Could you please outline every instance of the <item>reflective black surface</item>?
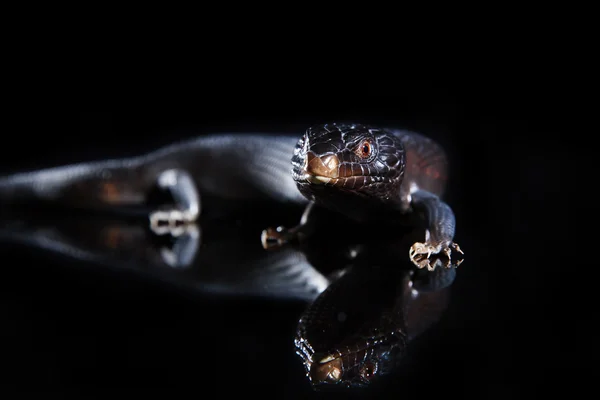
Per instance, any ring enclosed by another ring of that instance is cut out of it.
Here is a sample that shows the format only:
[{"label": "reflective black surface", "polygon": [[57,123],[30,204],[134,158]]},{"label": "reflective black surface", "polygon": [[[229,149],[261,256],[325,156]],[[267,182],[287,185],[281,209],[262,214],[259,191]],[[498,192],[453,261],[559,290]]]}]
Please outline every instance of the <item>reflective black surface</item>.
[{"label": "reflective black surface", "polygon": [[[448,303],[446,297],[427,303],[426,297],[452,284],[455,270],[444,270],[434,274],[414,270],[405,255],[409,236],[400,235],[389,240],[368,240],[358,235],[356,241],[328,240],[327,233],[319,234],[301,246],[291,246],[273,251],[264,251],[257,235],[263,222],[238,211],[236,220],[205,217],[202,222],[170,234],[157,235],[151,231],[147,219],[115,217],[64,210],[48,209],[37,211],[29,208],[3,210],[0,239],[6,247],[13,247],[53,262],[87,270],[97,284],[108,278],[108,286],[118,285],[130,296],[138,291],[140,283],[123,287],[123,277],[138,279],[193,298],[193,303],[202,311],[197,317],[200,329],[196,351],[212,359],[214,368],[236,368],[252,361],[259,365],[267,361],[246,350],[237,355],[234,365],[227,365],[231,360],[221,355],[240,350],[238,340],[230,338],[253,326],[262,335],[253,340],[269,339],[273,334],[282,335],[282,347],[270,351],[289,354],[273,354],[269,359],[287,358],[288,374],[295,374],[299,388],[309,389],[310,380],[299,367],[302,359],[288,359],[295,352],[294,339],[301,329],[320,330],[319,324],[331,325],[338,333],[333,342],[326,338],[305,335],[301,338],[314,348],[335,349],[345,346],[362,346],[353,326],[362,326],[362,334],[377,330],[381,335],[400,334],[400,352],[386,355],[390,365],[382,365],[372,375],[389,375],[405,354],[408,341],[436,322]],[[315,301],[339,311],[330,316],[320,316],[317,325],[297,322],[306,316]],[[88,318],[97,323],[96,317],[86,311],[70,315],[69,324],[77,324]],[[34,265],[21,268],[20,273],[36,271],[30,282],[35,288],[43,275]],[[280,308],[274,320],[265,321],[260,317],[271,307]],[[76,308],[80,298],[74,297],[61,306],[60,312]],[[386,345],[374,335],[371,347],[379,352]],[[399,321],[390,325],[384,322],[390,312],[398,315]],[[295,321],[287,333],[275,325]],[[61,370],[70,375],[78,369],[74,363]],[[57,293],[48,299],[51,304],[60,298]],[[340,325],[339,312],[347,316],[346,321]],[[447,274],[449,279],[430,280]],[[170,332],[176,327],[168,325],[163,328]],[[324,292],[334,282],[335,289]],[[256,204],[255,211],[266,209]],[[192,332],[177,332],[185,337]],[[165,311],[179,314],[180,309]],[[382,301],[374,302],[373,294]],[[220,341],[220,349],[212,346]],[[217,320],[209,318],[216,313]],[[332,220],[339,226],[343,222]],[[395,307],[396,303],[408,306]],[[243,322],[244,328],[236,327]]]},{"label": "reflective black surface", "polygon": [[[577,171],[586,166],[585,147],[573,150],[551,136],[561,109],[553,101],[552,93],[517,87],[510,91],[497,86],[469,90],[456,86],[443,90],[428,85],[373,85],[374,95],[339,103],[290,100],[248,109],[250,98],[213,100],[211,107],[184,111],[154,109],[80,115],[73,111],[43,122],[47,134],[35,141],[25,135],[32,127],[15,132],[16,145],[2,147],[3,173],[99,158],[133,155],[193,134],[236,128],[277,131],[282,126],[300,129],[322,120],[351,119],[398,124],[425,132],[440,141],[449,152],[452,169],[447,199],[455,212],[461,246],[470,250],[450,289],[450,303],[439,320],[410,343],[395,376],[374,388],[376,398],[410,398],[435,397],[502,398],[566,387],[572,395],[588,385],[594,369],[583,366],[581,359],[597,360],[594,342],[588,339],[596,313],[589,307],[594,303],[582,289],[576,272],[583,262],[574,263],[560,232],[574,232],[566,226],[571,205],[566,187],[577,186]],[[2,209],[4,236],[0,248],[4,273],[0,288],[2,309],[2,355],[7,370],[2,376],[4,386],[22,391],[56,389],[93,391],[120,387],[129,393],[190,392],[200,395],[210,388],[237,395],[251,394],[277,398],[330,397],[331,393],[313,392],[293,342],[299,320],[308,302],[292,290],[276,291],[276,296],[258,296],[253,273],[239,275],[249,283],[242,298],[224,287],[217,265],[201,272],[154,262],[165,259],[160,250],[166,238],[155,238],[159,251],[128,245],[127,238],[110,228],[113,220],[100,216],[96,221],[73,214],[53,214],[46,225],[39,219],[18,229],[26,233],[31,228],[69,222],[75,245],[102,251],[104,260],[78,260],[22,244],[9,211]],[[208,247],[196,255],[209,254],[211,237],[221,243],[237,234],[250,238],[266,226],[296,223],[300,211],[259,206],[235,215],[221,211],[198,232]],[[319,264],[324,276],[346,266],[343,242],[340,249],[320,248],[305,256],[312,266]],[[146,231],[137,229],[138,222],[116,218],[114,224],[123,224],[145,241]],[[227,250],[223,259],[246,254],[249,262],[257,253]],[[189,285],[189,277],[206,279],[204,286]],[[75,125],[73,140],[62,128]],[[135,267],[132,259],[145,260]],[[243,240],[241,247],[254,245]]]},{"label": "reflective black surface", "polygon": [[[305,310],[294,318],[299,320],[294,339],[297,352],[305,366],[307,379],[315,390],[335,388],[348,390],[379,383],[382,377],[392,376],[406,354],[410,342],[437,322],[449,304],[449,290],[456,277],[456,269],[439,268],[433,272],[416,269],[406,257],[409,245],[423,233],[416,230],[405,233],[388,232],[389,239],[370,240],[357,234],[353,241],[331,238],[328,230],[320,230],[310,239],[297,246],[290,245],[277,250],[265,251],[255,235],[260,222],[239,214],[236,220],[204,218],[202,222],[175,229],[154,231],[146,219],[126,219],[80,212],[49,210],[39,213],[29,208],[5,210],[0,228],[0,237],[4,242],[26,246],[30,251],[46,251],[51,257],[62,256],[73,262],[87,263],[92,267],[133,273],[142,278],[157,280],[187,293],[213,296],[216,301],[229,298],[264,299],[271,301],[305,303]],[[343,230],[354,229],[355,223],[331,219],[320,224],[333,224]],[[330,252],[329,258],[322,256],[323,252]]]}]

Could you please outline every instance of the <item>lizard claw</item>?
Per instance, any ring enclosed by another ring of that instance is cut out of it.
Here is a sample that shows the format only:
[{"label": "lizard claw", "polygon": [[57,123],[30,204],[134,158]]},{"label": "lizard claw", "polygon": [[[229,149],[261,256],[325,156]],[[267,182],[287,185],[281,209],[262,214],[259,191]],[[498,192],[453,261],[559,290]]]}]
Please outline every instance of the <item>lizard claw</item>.
[{"label": "lizard claw", "polygon": [[278,248],[283,246],[288,243],[288,231],[284,226],[280,226],[276,228],[268,228],[262,231],[261,238],[261,242],[264,249],[268,250]]},{"label": "lizard claw", "polygon": [[160,235],[170,234],[175,237],[179,236],[185,232],[187,226],[194,223],[196,219],[196,214],[175,209],[170,210],[158,210],[151,213],[149,217],[150,223],[150,228],[155,234]]},{"label": "lizard claw", "polygon": [[456,251],[462,255],[464,255],[464,252],[462,251],[457,243],[451,242],[449,246],[451,248]]},{"label": "lizard claw", "polygon": [[289,228],[289,229],[279,225],[277,228],[268,228],[262,231],[261,238],[261,242],[264,249],[269,250],[279,248],[290,243],[297,243],[305,238],[305,236],[299,227]]},{"label": "lizard claw", "polygon": [[420,269],[426,268],[430,271],[433,271],[438,264],[445,268],[458,267],[463,262],[462,258],[458,260],[452,260],[452,250],[455,250],[459,254],[464,255],[464,253],[456,243],[451,242],[447,245],[441,245],[435,246],[429,243],[424,243],[416,242],[411,247],[409,251],[409,256],[412,262]]}]

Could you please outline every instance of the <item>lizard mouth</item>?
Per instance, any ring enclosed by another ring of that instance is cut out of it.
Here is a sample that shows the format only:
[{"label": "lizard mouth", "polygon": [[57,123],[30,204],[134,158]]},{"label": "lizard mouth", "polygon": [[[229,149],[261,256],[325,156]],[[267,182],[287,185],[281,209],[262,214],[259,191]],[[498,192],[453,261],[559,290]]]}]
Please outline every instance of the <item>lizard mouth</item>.
[{"label": "lizard mouth", "polygon": [[317,156],[314,152],[310,151],[306,153],[299,177],[301,180],[318,185],[326,185],[343,187],[349,189],[358,189],[373,183],[388,183],[393,181],[392,179],[382,176],[366,174],[362,166],[356,163],[341,162],[337,154],[329,154],[322,156]]},{"label": "lizard mouth", "polygon": [[334,183],[339,180],[338,179],[317,175],[313,175],[306,173],[305,173],[303,179],[313,184],[318,184],[316,185],[323,184]]}]

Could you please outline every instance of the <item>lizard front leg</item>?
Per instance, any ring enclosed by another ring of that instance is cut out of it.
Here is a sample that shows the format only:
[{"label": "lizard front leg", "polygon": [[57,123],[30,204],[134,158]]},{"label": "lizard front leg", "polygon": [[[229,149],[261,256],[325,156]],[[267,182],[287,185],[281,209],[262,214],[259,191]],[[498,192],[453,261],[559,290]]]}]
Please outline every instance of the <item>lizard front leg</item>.
[{"label": "lizard front leg", "polygon": [[153,232],[157,234],[169,234],[178,229],[183,230],[184,226],[196,221],[200,213],[200,197],[193,180],[189,174],[185,171],[177,169],[169,169],[160,173],[157,179],[157,184],[160,189],[169,191],[175,203],[171,206],[165,207],[150,213],[150,226]]},{"label": "lizard front leg", "polygon": [[453,240],[455,232],[455,218],[453,212],[450,207],[437,196],[429,192],[420,190],[411,193],[411,205],[414,211],[423,211],[426,221],[426,233],[424,242],[417,242],[412,245],[409,251],[409,256],[412,262],[419,268],[426,268],[430,271],[434,270],[438,264],[446,268],[457,267],[463,260],[453,260],[452,255],[452,250],[464,256],[463,252],[460,248]]},{"label": "lizard front leg", "polygon": [[309,236],[314,231],[315,218],[313,217],[314,202],[309,202],[305,209],[300,220],[299,224],[291,228],[286,228],[282,226],[275,228],[268,228],[264,230],[261,235],[261,242],[264,249],[273,249],[281,247],[291,242],[301,240]]}]

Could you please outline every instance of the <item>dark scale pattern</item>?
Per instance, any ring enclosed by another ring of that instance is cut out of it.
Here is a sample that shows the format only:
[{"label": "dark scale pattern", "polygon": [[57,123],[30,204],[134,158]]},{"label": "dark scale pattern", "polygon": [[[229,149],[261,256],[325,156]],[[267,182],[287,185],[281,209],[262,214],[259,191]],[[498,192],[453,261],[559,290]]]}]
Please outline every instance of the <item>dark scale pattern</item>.
[{"label": "dark scale pattern", "polygon": [[[310,127],[296,145],[292,160],[292,175],[301,193],[310,200],[316,201],[322,205],[359,219],[368,218],[369,209],[380,207],[381,203],[389,203],[393,208],[400,200],[400,187],[403,181],[405,165],[405,150],[401,139],[388,131],[359,124],[338,124],[334,123]],[[329,156],[337,156],[337,173],[327,182],[315,184],[306,173],[305,168],[309,153],[324,160]],[[366,140],[371,145],[371,152],[367,158],[359,156],[360,150]],[[353,210],[365,210],[365,215],[356,215]]]}]

